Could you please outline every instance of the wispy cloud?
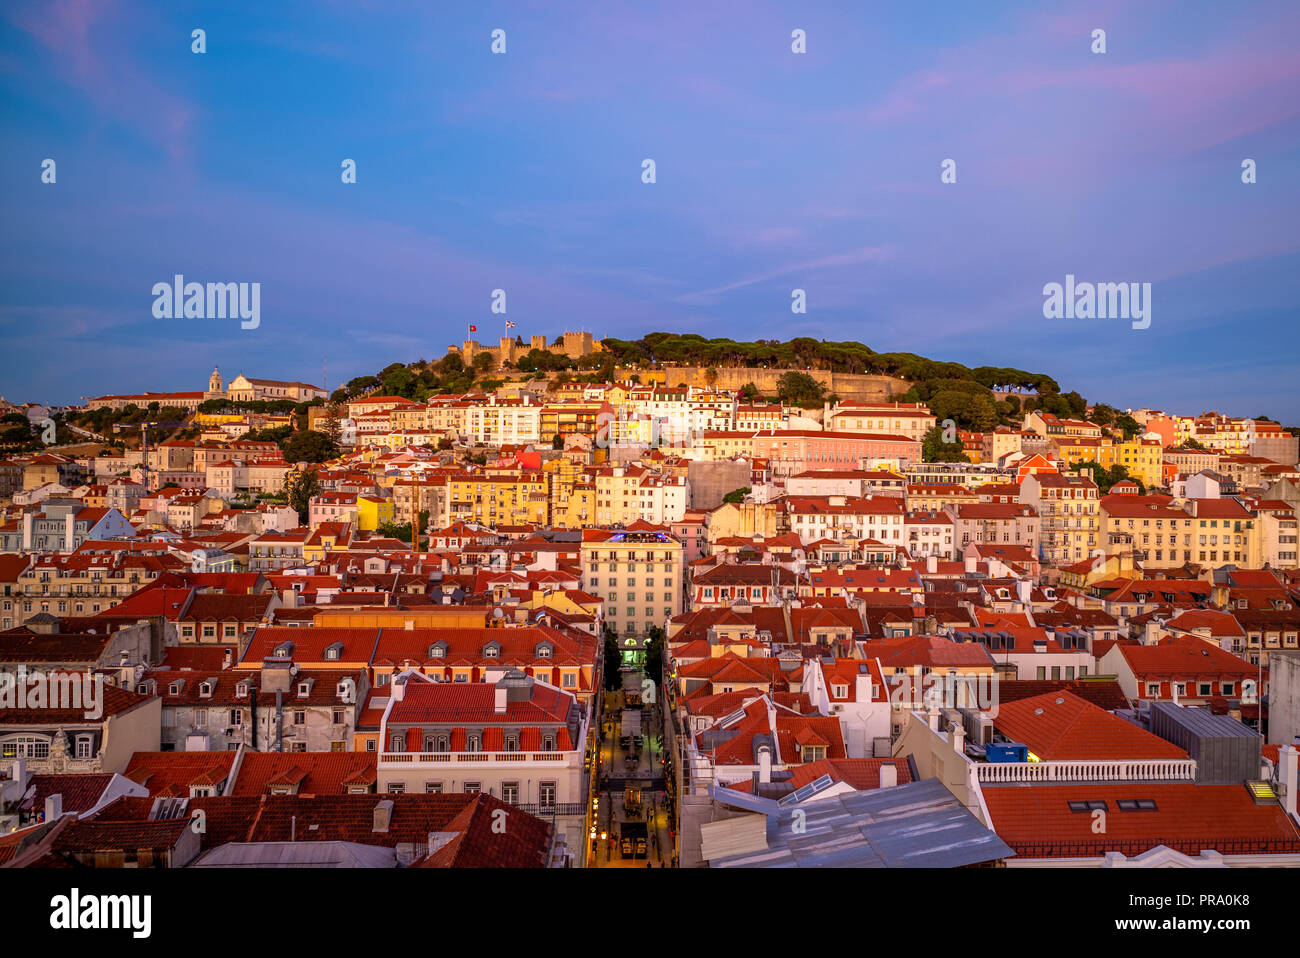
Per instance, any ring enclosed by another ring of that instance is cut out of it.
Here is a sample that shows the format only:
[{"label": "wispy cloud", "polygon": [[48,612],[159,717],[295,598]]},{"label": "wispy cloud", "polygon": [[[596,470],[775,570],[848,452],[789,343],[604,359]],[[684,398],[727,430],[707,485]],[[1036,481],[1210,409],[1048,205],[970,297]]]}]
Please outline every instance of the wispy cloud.
[{"label": "wispy cloud", "polygon": [[890,248],[886,246],[864,248],[843,254],[835,254],[782,267],[713,288],[692,293],[679,297],[677,301],[685,303],[707,303],[726,293],[786,276],[812,273],[821,270],[879,262],[889,254]]}]

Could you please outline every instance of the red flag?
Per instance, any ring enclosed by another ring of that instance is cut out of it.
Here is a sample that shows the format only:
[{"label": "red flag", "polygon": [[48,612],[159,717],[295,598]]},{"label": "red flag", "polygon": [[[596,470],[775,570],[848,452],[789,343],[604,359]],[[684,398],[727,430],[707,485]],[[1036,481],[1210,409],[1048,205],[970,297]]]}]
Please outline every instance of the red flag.
[{"label": "red flag", "polygon": [[475,332],[478,330],[477,329],[476,325],[470,325],[469,327],[469,331],[471,332]]}]

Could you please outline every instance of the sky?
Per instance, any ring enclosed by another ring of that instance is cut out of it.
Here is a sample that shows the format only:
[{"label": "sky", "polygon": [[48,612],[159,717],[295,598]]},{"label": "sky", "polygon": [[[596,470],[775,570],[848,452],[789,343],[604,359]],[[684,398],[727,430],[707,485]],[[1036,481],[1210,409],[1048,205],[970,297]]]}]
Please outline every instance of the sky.
[{"label": "sky", "polygon": [[[0,16],[0,394],[13,401],[71,403],[108,392],[204,390],[210,371],[335,386],[393,363],[438,358],[475,323],[480,342],[496,342],[507,319],[523,337],[574,329],[631,340],[660,329],[745,340],[805,335],[960,362],[1041,371],[1093,401],[1188,414],[1210,409],[1300,424],[1300,5],[1293,2],[998,3],[730,2],[400,2],[158,3],[5,0]],[[260,282],[261,325],[245,330],[237,319],[154,318],[154,283]],[[1151,283],[1151,321],[1044,318],[1044,285],[1076,281]],[[807,313],[791,313],[792,290],[805,290]],[[491,312],[494,289],[506,291],[506,315]],[[356,161],[356,183],[342,183],[343,160]],[[206,53],[192,52],[192,30],[205,30]],[[1244,159],[1255,160],[1256,183],[1241,182]],[[940,182],[944,160],[955,161],[956,183]],[[805,31],[806,54],[791,51],[793,30]],[[55,183],[42,183],[43,160],[55,160]],[[656,182],[642,182],[643,160],[654,160]],[[496,29],[505,31],[505,53],[491,52]],[[1105,30],[1105,53],[1093,53],[1095,29]]]}]

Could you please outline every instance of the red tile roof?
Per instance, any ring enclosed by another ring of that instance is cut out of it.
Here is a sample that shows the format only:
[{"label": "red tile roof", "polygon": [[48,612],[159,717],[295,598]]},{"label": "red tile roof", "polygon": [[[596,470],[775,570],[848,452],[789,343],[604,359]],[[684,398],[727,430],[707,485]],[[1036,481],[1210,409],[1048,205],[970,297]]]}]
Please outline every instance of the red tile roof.
[{"label": "red tile roof", "polygon": [[215,787],[228,779],[237,753],[233,751],[204,751],[200,752],[137,752],[133,754],[123,775],[133,781],[146,787],[151,798],[159,796],[180,797],[189,796],[191,786]]},{"label": "red tile roof", "polygon": [[243,796],[268,794],[272,786],[296,786],[296,794],[303,796],[347,794],[350,786],[373,786],[376,781],[377,752],[307,752],[303,753],[246,753],[230,795]]},{"label": "red tile roof", "polygon": [[113,774],[86,773],[82,774],[36,774],[32,776],[22,806],[34,810],[42,810],[46,799],[56,794],[60,795],[63,812],[83,813],[90,810],[99,802],[113,778]]},{"label": "red tile roof", "polygon": [[[983,794],[995,832],[1023,858],[1099,857],[1110,850],[1133,856],[1161,845],[1194,857],[1207,848],[1225,854],[1300,854],[1300,829],[1287,820],[1285,811],[1278,805],[1257,805],[1244,785],[1095,783],[1091,784],[984,788]],[[1104,801],[1106,805],[1106,833],[1094,835],[1092,812],[1070,810],[1070,801]],[[1120,810],[1118,800],[1151,799],[1157,804],[1154,810]]]},{"label": "red tile roof", "polygon": [[993,724],[997,731],[1011,741],[1023,743],[1040,759],[1046,761],[1092,761],[1138,759],[1185,759],[1189,756],[1183,749],[1067,691],[1059,691],[1000,704]]}]

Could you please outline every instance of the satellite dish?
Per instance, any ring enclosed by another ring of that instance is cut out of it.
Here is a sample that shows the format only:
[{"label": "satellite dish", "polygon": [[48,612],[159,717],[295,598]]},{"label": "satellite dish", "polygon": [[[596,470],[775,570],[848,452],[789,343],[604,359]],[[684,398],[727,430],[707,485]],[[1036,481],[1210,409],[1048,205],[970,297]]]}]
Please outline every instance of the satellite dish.
[{"label": "satellite dish", "polygon": [[504,614],[502,609],[498,607],[493,609],[493,618],[502,618]]}]

